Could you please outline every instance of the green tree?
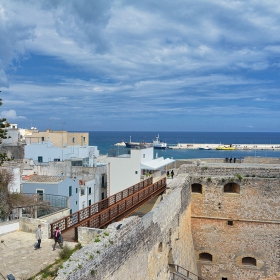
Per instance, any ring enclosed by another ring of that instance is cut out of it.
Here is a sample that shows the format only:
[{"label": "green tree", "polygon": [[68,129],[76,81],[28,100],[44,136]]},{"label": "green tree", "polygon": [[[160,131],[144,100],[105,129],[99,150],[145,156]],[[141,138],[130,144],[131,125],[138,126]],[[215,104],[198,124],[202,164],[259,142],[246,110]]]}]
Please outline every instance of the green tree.
[{"label": "green tree", "polygon": [[[0,121],[0,144],[1,144],[3,139],[7,139],[8,138],[7,134],[7,130],[5,128],[9,127],[11,125],[7,122],[6,118],[1,118]],[[2,106],[2,100],[0,97],[0,106]]]},{"label": "green tree", "polygon": [[[11,210],[10,193],[9,189],[9,185],[13,180],[13,175],[9,171],[5,169],[1,169],[0,172],[0,219],[5,219],[9,214]],[[6,118],[0,118],[0,143],[1,145],[3,139],[7,139],[8,138],[7,134],[7,130],[5,128],[10,126],[11,125],[7,122]],[[2,165],[4,161],[10,160],[9,159],[6,153],[0,153],[0,165]],[[2,100],[0,97],[0,106],[2,106]]]}]

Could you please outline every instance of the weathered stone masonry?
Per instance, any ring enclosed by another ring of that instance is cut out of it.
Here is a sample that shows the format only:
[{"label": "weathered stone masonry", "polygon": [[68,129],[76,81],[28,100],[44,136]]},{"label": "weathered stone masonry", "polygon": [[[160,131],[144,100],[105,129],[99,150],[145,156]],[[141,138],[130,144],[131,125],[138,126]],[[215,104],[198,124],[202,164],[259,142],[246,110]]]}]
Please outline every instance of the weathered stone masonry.
[{"label": "weathered stone masonry", "polygon": [[197,273],[196,262],[191,229],[191,221],[190,200],[191,196],[189,184],[185,183],[185,177],[178,177],[170,187],[174,189],[155,209],[142,218],[132,217],[111,225],[100,236],[100,241],[91,243],[74,254],[69,261],[64,264],[64,268],[60,270],[57,279],[107,279],[122,280],[137,279],[141,280],[146,279],[169,279],[169,268],[168,263],[173,262],[187,268],[192,272]]},{"label": "weathered stone masonry", "polygon": [[[201,185],[201,194],[199,187],[192,194],[192,229],[199,272],[206,279],[246,280],[251,279],[280,279],[279,247],[280,231],[280,190],[279,167],[261,168],[255,167],[221,167],[216,168],[208,167],[189,167],[185,165],[180,169],[179,173],[183,172],[195,174],[190,176],[191,184]],[[256,261],[256,265],[244,265],[241,260],[248,257]],[[199,258],[201,253],[212,255],[212,261]],[[228,183],[236,186],[226,193],[225,187]],[[255,177],[245,177],[249,175]]]},{"label": "weathered stone masonry", "polygon": [[[132,217],[111,225],[96,237],[96,232],[92,234],[93,241],[72,256],[59,271],[58,279],[103,279],[114,280],[133,279],[137,280],[150,279],[170,279],[168,263],[173,262],[209,280],[280,280],[280,165],[275,162],[265,165],[266,160],[262,160],[262,165],[252,164],[244,164],[234,165],[213,163],[209,162],[198,165],[191,161],[187,164],[181,165],[174,180],[168,185],[169,189],[165,197],[154,210],[141,218]],[[89,241],[91,229],[87,229],[84,236]],[[84,229],[80,229],[79,234],[82,238]]]}]

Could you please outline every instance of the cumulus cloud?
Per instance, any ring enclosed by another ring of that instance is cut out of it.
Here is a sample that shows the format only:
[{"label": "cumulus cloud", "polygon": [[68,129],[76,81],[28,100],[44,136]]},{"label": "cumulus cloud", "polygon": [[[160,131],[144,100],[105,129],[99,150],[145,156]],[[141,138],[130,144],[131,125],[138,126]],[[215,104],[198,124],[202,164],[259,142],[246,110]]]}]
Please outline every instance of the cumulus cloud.
[{"label": "cumulus cloud", "polygon": [[1,118],[6,118],[8,121],[11,120],[26,119],[26,117],[22,116],[18,116],[15,110],[11,110],[5,111],[5,110],[1,112]]},{"label": "cumulus cloud", "polygon": [[21,110],[27,119],[39,119],[46,123],[52,118],[63,120],[69,119],[82,118],[86,116],[89,123],[102,124],[102,118],[123,118],[129,115],[138,118],[151,113],[155,118],[163,112],[170,118],[177,118],[179,114],[185,118],[195,114],[204,115],[209,118],[213,115],[227,116],[239,114],[257,116],[256,111],[271,112],[277,117],[278,87],[280,24],[280,6],[278,1],[257,2],[252,0],[243,1],[212,0],[192,1],[146,0],[140,1],[114,0],[94,1],[80,0],[44,1],[23,0],[21,1],[3,1],[0,5],[0,58],[0,87],[7,88],[3,106],[6,112]]}]

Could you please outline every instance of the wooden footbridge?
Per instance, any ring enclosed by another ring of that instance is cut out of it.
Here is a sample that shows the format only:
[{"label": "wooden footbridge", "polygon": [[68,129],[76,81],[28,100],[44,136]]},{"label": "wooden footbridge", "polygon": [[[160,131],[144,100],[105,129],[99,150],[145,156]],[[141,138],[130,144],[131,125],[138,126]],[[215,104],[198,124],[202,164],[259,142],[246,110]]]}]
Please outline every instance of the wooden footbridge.
[{"label": "wooden footbridge", "polygon": [[138,183],[124,190],[105,199],[91,205],[63,218],[56,221],[50,224],[50,235],[52,238],[56,227],[59,227],[65,240],[70,241],[78,241],[78,227],[103,228],[109,224],[120,220],[129,215],[142,205],[156,196],[164,192],[166,188],[166,176],[153,183],[153,178],[149,176],[149,178]]}]

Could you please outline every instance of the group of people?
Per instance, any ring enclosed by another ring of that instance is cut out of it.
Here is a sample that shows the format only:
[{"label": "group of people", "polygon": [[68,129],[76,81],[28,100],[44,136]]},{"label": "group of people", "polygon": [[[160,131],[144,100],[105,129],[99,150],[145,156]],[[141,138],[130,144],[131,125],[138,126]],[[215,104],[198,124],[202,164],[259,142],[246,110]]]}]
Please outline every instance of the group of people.
[{"label": "group of people", "polygon": [[[56,229],[54,233],[54,240],[55,242],[53,246],[53,251],[55,250],[57,243],[59,244],[60,248],[63,248],[63,239],[60,229],[59,231],[59,227],[56,227]],[[38,225],[38,227],[36,231],[36,236],[37,242],[35,246],[35,250],[40,249],[41,247],[42,234],[41,225]]]},{"label": "group of people", "polygon": [[172,170],[169,174],[169,171],[167,171],[167,177],[171,176],[172,180],[174,176],[174,171]]},{"label": "group of people", "polygon": [[[233,159],[233,163],[236,163],[236,159],[237,160],[235,156],[234,158],[230,157],[231,158],[226,157],[225,160],[225,162],[230,162],[231,164]],[[240,158],[240,162],[241,164],[243,160],[241,156]]]}]

